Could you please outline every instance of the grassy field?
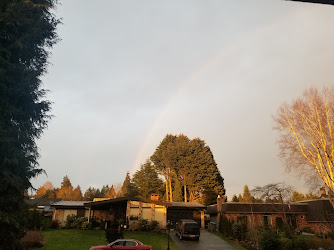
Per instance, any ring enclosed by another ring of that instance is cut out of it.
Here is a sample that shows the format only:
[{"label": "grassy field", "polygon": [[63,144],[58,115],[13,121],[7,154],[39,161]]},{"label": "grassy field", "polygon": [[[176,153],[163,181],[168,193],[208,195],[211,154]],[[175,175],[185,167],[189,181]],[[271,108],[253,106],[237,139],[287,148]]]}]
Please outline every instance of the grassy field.
[{"label": "grassy field", "polygon": [[[45,245],[39,249],[44,250],[81,250],[88,249],[92,246],[99,245],[106,245],[107,243],[105,239],[105,232],[102,230],[86,230],[64,229],[57,230],[50,230],[42,232],[45,240]],[[160,234],[153,232],[125,232],[124,235],[125,238],[131,238],[139,240],[145,244],[152,245],[154,250],[167,249],[167,234]],[[170,239],[170,250],[177,250],[179,249],[173,241],[174,240]]]}]

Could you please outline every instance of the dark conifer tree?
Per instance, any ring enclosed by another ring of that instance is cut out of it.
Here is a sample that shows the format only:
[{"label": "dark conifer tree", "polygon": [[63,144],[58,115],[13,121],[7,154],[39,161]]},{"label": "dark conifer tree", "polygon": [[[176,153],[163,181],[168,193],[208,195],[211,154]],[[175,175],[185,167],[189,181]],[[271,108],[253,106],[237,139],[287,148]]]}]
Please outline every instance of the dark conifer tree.
[{"label": "dark conifer tree", "polygon": [[31,187],[30,179],[44,171],[38,168],[38,151],[35,140],[40,137],[49,120],[50,102],[45,100],[46,90],[41,89],[41,76],[46,73],[48,56],[50,52],[46,49],[51,48],[58,40],[55,30],[59,22],[51,11],[57,5],[57,0],[0,0],[0,7],[0,184],[0,249],[17,249],[21,248],[19,239],[24,235],[25,227],[25,212],[24,191]]}]

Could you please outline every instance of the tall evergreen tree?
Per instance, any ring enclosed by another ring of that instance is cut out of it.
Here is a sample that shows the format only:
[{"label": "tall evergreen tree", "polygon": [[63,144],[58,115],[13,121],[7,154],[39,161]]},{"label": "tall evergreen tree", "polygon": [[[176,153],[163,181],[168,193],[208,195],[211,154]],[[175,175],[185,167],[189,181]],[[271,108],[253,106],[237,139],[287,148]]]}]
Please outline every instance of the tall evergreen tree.
[{"label": "tall evergreen tree", "polygon": [[73,200],[73,187],[68,176],[66,175],[67,176],[63,177],[63,180],[61,184],[61,189],[60,187],[57,191],[57,198],[59,198],[63,200]]},{"label": "tall evergreen tree", "polygon": [[105,196],[105,198],[110,198],[112,199],[117,197],[116,192],[113,185],[112,185],[106,193]]},{"label": "tall evergreen tree", "polygon": [[57,0],[1,0],[0,5],[0,141],[0,244],[0,249],[17,249],[21,248],[19,239],[24,235],[24,231],[26,207],[24,200],[24,191],[31,187],[30,179],[44,171],[38,168],[38,149],[36,145],[36,139],[40,138],[42,132],[47,126],[49,119],[50,102],[45,99],[45,90],[41,89],[41,76],[46,73],[47,67],[48,51],[58,40],[55,30],[59,22],[51,11],[56,6]]},{"label": "tall evergreen tree", "polygon": [[153,167],[150,161],[148,160],[147,159],[146,163],[141,165],[140,169],[136,171],[136,172],[133,176],[132,180],[135,185],[138,189],[138,193],[140,197],[146,198],[150,198],[151,194],[159,194],[160,197],[162,197],[164,193],[165,186],[162,180],[158,177],[158,173],[157,172]]},{"label": "tall evergreen tree", "polygon": [[253,198],[247,185],[244,186],[243,195],[243,201],[246,202],[253,202]]},{"label": "tall evergreen tree", "polygon": [[236,195],[234,194],[232,198],[232,202],[239,202],[239,201]]},{"label": "tall evergreen tree", "polygon": [[239,194],[238,199],[239,202],[244,202],[241,194]]},{"label": "tall evergreen tree", "polygon": [[122,196],[128,197],[132,197],[138,195],[138,189],[131,179],[129,172],[127,172],[125,179],[122,186],[121,191]]},{"label": "tall evergreen tree", "polygon": [[215,202],[217,195],[225,195],[224,181],[218,169],[212,153],[210,149],[205,143],[204,141],[198,138],[191,140],[186,136],[181,134],[180,136],[167,135],[150,158],[153,163],[155,168],[165,177],[166,183],[166,197],[168,201],[173,201],[173,190],[175,189],[176,179],[177,177],[183,187],[184,201],[197,201],[210,204]]}]

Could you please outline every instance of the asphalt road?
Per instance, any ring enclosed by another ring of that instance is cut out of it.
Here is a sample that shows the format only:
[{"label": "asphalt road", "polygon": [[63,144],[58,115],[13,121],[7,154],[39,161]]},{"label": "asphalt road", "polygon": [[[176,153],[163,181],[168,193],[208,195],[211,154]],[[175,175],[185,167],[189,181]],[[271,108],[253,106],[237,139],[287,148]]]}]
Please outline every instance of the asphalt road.
[{"label": "asphalt road", "polygon": [[225,241],[219,237],[211,233],[206,230],[201,230],[201,235],[199,241],[191,240],[181,240],[175,235],[175,231],[171,231],[170,234],[171,237],[180,249],[181,250],[211,250],[215,249],[215,250],[219,249],[224,250],[234,250],[235,248],[231,246]]}]

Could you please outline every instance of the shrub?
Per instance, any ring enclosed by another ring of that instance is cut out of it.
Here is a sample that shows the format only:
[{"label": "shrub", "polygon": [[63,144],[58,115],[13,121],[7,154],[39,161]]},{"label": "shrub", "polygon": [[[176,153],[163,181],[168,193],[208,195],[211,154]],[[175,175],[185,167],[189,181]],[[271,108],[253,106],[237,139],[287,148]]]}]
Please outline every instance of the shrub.
[{"label": "shrub", "polygon": [[330,239],[322,239],[315,237],[307,237],[306,239],[305,237],[305,242],[308,249],[317,249],[322,248],[327,250],[334,249],[334,241]]},{"label": "shrub", "polygon": [[289,239],[289,238],[282,237],[281,239],[280,237],[280,241],[282,249],[287,250],[292,250],[293,248],[293,239]]},{"label": "shrub", "polygon": [[142,231],[147,231],[149,227],[148,220],[146,219],[139,219],[138,222],[137,226],[137,230]]},{"label": "shrub", "polygon": [[232,229],[232,234],[233,238],[240,240],[241,240],[241,225],[239,224],[233,224]]},{"label": "shrub", "polygon": [[74,224],[76,220],[76,215],[72,214],[73,215],[68,215],[66,219],[66,221],[65,228],[70,229],[71,229],[75,227],[75,224]]},{"label": "shrub", "polygon": [[291,226],[286,223],[283,223],[280,228],[281,233],[279,234],[283,237],[290,238],[291,240],[294,236],[294,232]]},{"label": "shrub", "polygon": [[155,220],[152,220],[149,225],[150,230],[153,230],[154,231],[159,229],[160,227],[159,226],[159,222]]},{"label": "shrub", "polygon": [[88,221],[88,219],[84,217],[79,217],[75,219],[73,223],[73,227],[77,229],[87,229],[89,224]]},{"label": "shrub", "polygon": [[276,233],[270,230],[266,230],[260,235],[259,242],[260,249],[265,250],[273,250],[273,249],[277,250],[281,249],[281,243]]},{"label": "shrub", "polygon": [[42,234],[40,233],[42,232],[34,231],[28,231],[24,237],[23,236],[22,242],[25,247],[29,249],[32,248],[38,248],[43,246],[43,241],[44,239]]},{"label": "shrub", "polygon": [[247,232],[247,239],[252,242],[254,242],[254,243],[257,247],[258,249],[258,244],[261,233],[262,227],[258,227],[250,226],[248,231]]},{"label": "shrub", "polygon": [[228,237],[233,235],[232,225],[235,223],[232,223],[223,215],[220,217],[219,230],[224,236]]},{"label": "shrub", "polygon": [[59,224],[58,220],[52,220],[50,226],[50,228],[54,229],[58,229],[59,228]]},{"label": "shrub", "polygon": [[306,238],[302,236],[298,236],[294,238],[294,247],[295,249],[299,249],[303,250],[305,249],[309,249],[309,248],[305,239]]},{"label": "shrub", "polygon": [[242,241],[246,240],[247,236],[247,225],[245,224],[241,224],[241,240],[244,240]]}]

